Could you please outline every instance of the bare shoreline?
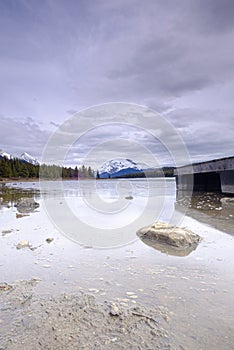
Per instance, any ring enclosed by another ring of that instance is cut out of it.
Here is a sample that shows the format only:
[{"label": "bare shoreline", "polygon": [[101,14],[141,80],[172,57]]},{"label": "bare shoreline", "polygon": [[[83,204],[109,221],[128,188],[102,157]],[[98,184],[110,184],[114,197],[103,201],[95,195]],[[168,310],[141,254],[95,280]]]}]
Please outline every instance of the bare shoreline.
[{"label": "bare shoreline", "polygon": [[42,297],[35,294],[33,290],[36,280],[14,282],[12,286],[4,284],[0,290],[1,312],[1,329],[0,342],[4,349],[12,350],[21,348],[25,350],[34,349],[121,349],[153,349],[170,350],[185,349],[177,344],[169,329],[168,316],[166,311],[156,306],[149,308],[136,304],[132,307],[126,306],[122,302],[117,303],[109,302],[98,303],[94,296],[86,294],[65,294],[55,297]]}]

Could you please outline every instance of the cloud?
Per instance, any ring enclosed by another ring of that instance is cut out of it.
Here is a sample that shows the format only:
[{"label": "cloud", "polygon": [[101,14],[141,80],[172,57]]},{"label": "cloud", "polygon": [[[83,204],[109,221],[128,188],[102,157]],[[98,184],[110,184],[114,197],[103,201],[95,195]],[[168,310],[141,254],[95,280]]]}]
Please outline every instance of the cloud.
[{"label": "cloud", "polygon": [[166,116],[170,122],[174,125],[177,130],[181,135],[189,151],[193,161],[197,161],[233,155],[234,142],[233,139],[234,132],[233,117],[233,113],[225,111],[226,112],[219,111],[188,109],[179,109],[169,112]]},{"label": "cloud", "polygon": [[53,121],[50,121],[50,125],[57,127],[59,127],[60,124],[57,123]]},{"label": "cloud", "polygon": [[[146,105],[166,115],[184,136],[193,157],[201,157],[203,148],[204,156],[221,154],[221,156],[230,152],[232,147],[232,117],[234,110],[232,103],[232,83],[234,79],[234,62],[233,58],[234,44],[234,5],[232,0],[186,0],[148,0],[146,5],[141,0],[79,1],[43,1],[39,3],[20,0],[16,1],[0,2],[0,18],[2,25],[0,36],[0,43],[2,50],[0,61],[1,86],[0,91],[1,110],[5,116],[1,127],[2,139],[2,147],[8,151],[8,147],[14,151],[23,148],[23,140],[29,140],[32,153],[39,155],[53,126],[58,127],[67,117],[86,107],[112,101],[123,101]],[[203,98],[203,110],[191,105],[191,97],[199,93]],[[229,85],[225,93],[229,101],[230,111],[226,110],[227,102],[224,98],[220,100],[218,90]],[[16,138],[3,136],[10,132],[11,127]],[[94,136],[93,142],[99,137],[107,137],[103,134]],[[216,104],[211,113],[211,104],[214,99]],[[86,119],[81,122],[81,127],[90,120]],[[225,133],[223,119],[227,127]],[[25,121],[28,116],[33,119]],[[114,121],[114,113],[110,118]],[[216,89],[216,94],[210,92]]]},{"label": "cloud", "polygon": [[208,31],[213,32],[219,35],[220,31],[222,33],[231,29],[234,29],[233,17],[234,15],[234,4],[232,0],[225,0],[221,1],[217,0],[205,0],[207,1],[199,0],[194,0],[192,7],[193,14],[195,11],[195,21],[202,25],[203,29]]},{"label": "cloud", "polygon": [[0,116],[0,122],[1,126],[0,131],[1,148],[16,157],[19,157],[23,152],[27,152],[40,159],[43,149],[48,139],[49,135],[48,131],[41,130],[40,126],[31,118],[27,118],[23,120],[19,120],[3,116]]}]

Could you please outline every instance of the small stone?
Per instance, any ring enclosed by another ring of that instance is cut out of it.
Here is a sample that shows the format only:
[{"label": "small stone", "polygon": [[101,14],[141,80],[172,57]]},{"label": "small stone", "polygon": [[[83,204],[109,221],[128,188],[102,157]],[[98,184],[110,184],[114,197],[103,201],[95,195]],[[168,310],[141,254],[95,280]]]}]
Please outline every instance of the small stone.
[{"label": "small stone", "polygon": [[0,284],[0,291],[10,291],[8,290],[12,289],[12,287],[6,283],[2,284]]},{"label": "small stone", "polygon": [[129,301],[129,299],[125,298],[117,298],[115,299],[122,303],[128,303]]},{"label": "small stone", "polygon": [[16,217],[17,219],[20,218],[25,217],[30,215],[28,214],[20,213],[16,213]]},{"label": "small stone", "polygon": [[28,240],[24,240],[20,242],[16,245],[16,249],[23,249],[21,248],[29,247],[29,241]]},{"label": "small stone", "polygon": [[129,297],[132,299],[137,299],[139,297],[136,295],[130,295]]},{"label": "small stone", "polygon": [[111,342],[116,342],[117,341],[117,337],[115,337],[111,339]]},{"label": "small stone", "polygon": [[119,316],[120,315],[120,311],[119,307],[115,304],[114,303],[111,305],[110,314],[112,316]]},{"label": "small stone", "polygon": [[128,200],[133,200],[133,196],[131,195],[127,196],[124,198]]},{"label": "small stone", "polygon": [[89,291],[96,294],[97,292],[98,294],[99,290],[95,288],[89,288]]},{"label": "small stone", "polygon": [[55,238],[50,237],[46,239],[46,241],[49,245],[54,239]]},{"label": "small stone", "polygon": [[12,229],[10,230],[3,230],[2,232],[2,236],[4,236],[8,234],[12,233],[13,230]]}]

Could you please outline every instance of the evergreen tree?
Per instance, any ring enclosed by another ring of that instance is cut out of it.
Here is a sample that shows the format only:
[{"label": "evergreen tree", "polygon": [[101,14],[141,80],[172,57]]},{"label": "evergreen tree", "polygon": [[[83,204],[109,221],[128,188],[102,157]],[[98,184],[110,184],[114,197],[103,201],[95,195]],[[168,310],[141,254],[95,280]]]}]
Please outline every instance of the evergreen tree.
[{"label": "evergreen tree", "polygon": [[88,169],[88,176],[91,178],[95,177],[94,176],[92,168],[89,166]]},{"label": "evergreen tree", "polygon": [[77,180],[78,178],[78,176],[79,174],[77,166],[76,166],[74,170],[74,176]]}]

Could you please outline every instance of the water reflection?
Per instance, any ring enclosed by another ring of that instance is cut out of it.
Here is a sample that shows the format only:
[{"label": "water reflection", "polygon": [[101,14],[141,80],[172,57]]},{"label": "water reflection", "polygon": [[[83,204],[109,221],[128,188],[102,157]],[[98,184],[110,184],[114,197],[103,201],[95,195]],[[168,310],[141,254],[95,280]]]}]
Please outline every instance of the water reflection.
[{"label": "water reflection", "polygon": [[169,245],[150,240],[143,237],[140,237],[143,243],[165,254],[174,256],[183,257],[187,256],[197,248],[197,245],[188,246],[182,249]]},{"label": "water reflection", "polygon": [[10,188],[6,186],[1,186],[0,191],[0,211],[2,211],[16,207],[19,213],[31,213],[35,211],[35,209],[39,207],[39,203],[36,201],[40,199],[40,191],[35,189],[28,189]]}]

